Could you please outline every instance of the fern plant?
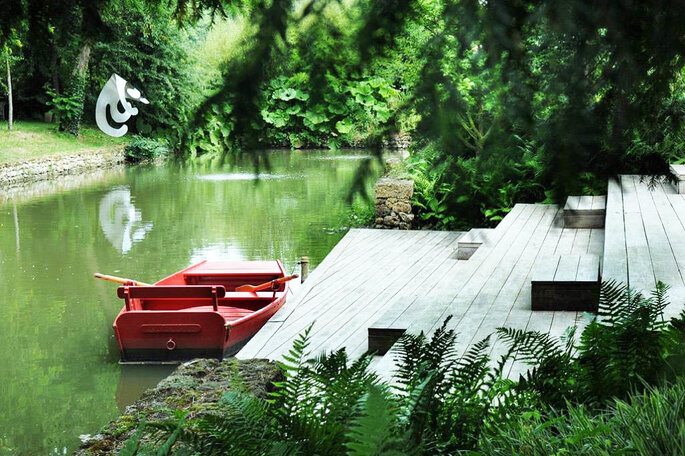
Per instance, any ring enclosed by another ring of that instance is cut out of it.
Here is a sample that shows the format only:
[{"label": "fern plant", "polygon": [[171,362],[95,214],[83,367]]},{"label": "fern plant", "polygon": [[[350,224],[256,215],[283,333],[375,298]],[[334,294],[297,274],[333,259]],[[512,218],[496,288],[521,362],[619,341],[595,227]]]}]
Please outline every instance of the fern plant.
[{"label": "fern plant", "polygon": [[497,329],[498,336],[509,345],[511,351],[516,352],[519,360],[532,365],[531,369],[519,379],[518,390],[528,389],[537,393],[545,404],[556,407],[563,407],[566,401],[592,404],[601,406],[613,397],[624,398],[635,389],[647,384],[656,384],[664,377],[673,353],[681,350],[685,328],[681,319],[666,321],[663,316],[664,309],[669,305],[667,298],[667,286],[659,282],[649,296],[634,292],[624,285],[612,281],[603,283],[601,287],[598,312],[582,333],[577,346],[574,340],[575,327],[571,329],[564,340],[558,341],[543,333],[502,328]]}]

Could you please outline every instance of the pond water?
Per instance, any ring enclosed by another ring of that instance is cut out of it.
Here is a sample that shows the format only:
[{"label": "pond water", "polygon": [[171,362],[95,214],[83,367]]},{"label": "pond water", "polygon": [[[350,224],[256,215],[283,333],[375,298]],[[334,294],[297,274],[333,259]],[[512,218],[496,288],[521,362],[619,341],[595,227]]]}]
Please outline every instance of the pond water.
[{"label": "pond water", "polygon": [[[23,454],[68,454],[79,445],[79,435],[94,433],[167,373],[169,368],[124,369],[118,363],[118,352],[111,325],[121,306],[114,284],[93,279],[93,272],[107,273],[152,282],[202,259],[281,259],[289,271],[296,271],[298,258],[307,254],[315,268],[344,234],[351,208],[346,198],[367,158],[363,152],[335,153],[328,151],[276,151],[267,153],[269,167],[262,166],[257,176],[251,159],[231,164],[197,163],[192,166],[139,167],[102,172],[94,177],[75,178],[75,184],[49,184],[26,189],[11,198],[0,199],[0,411],[0,456]],[[364,185],[368,192],[380,170],[376,160],[371,160],[370,178]],[[371,205],[358,197],[356,206]]]}]

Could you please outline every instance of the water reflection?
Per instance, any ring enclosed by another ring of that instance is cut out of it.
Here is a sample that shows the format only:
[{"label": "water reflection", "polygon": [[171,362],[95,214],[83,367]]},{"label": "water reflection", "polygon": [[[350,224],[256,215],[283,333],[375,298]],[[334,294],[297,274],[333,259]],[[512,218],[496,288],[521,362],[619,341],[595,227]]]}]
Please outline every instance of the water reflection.
[{"label": "water reflection", "polygon": [[198,179],[210,181],[241,181],[282,179],[289,177],[284,175],[279,175],[260,173],[257,174],[253,173],[224,173],[220,174],[213,174],[197,175]]},{"label": "water reflection", "polygon": [[[120,409],[165,375],[159,368],[123,369],[118,363],[118,349],[111,324],[124,303],[116,297],[116,285],[90,279],[95,270],[152,282],[205,258],[244,259],[281,259],[289,272],[297,271],[299,257],[308,255],[313,269],[342,237],[350,206],[346,197],[357,179],[361,162],[353,160],[317,160],[320,155],[330,156],[331,152],[279,151],[269,153],[271,168],[262,172],[287,178],[262,179],[257,186],[254,180],[220,181],[199,179],[198,175],[246,175],[254,179],[254,165],[248,156],[244,162],[213,165],[135,167],[32,187],[6,197],[0,192],[0,346],[0,450],[0,455],[41,455],[73,451],[79,444],[79,434],[92,434],[118,414]],[[372,192],[373,180],[382,170],[378,169],[368,182],[367,192]]]},{"label": "water reflection", "polygon": [[118,409],[123,412],[127,406],[139,399],[147,389],[155,387],[160,380],[168,376],[177,366],[176,364],[168,365],[121,365],[121,373],[115,394],[115,398]]},{"label": "water reflection", "polygon": [[134,205],[131,201],[131,192],[129,187],[124,188],[118,188],[111,191],[102,198],[99,205],[99,219],[100,227],[108,240],[116,250],[123,254],[127,253],[131,250],[133,243],[142,241],[148,232],[152,230],[153,226],[152,222],[142,222],[142,214]]}]

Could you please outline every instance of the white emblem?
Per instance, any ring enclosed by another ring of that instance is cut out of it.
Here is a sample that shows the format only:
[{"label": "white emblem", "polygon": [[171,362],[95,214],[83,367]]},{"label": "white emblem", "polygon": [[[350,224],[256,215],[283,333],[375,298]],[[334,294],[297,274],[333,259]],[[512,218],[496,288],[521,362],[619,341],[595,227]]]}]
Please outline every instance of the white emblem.
[{"label": "white emblem", "polygon": [[[148,100],[142,97],[140,91],[135,88],[117,74],[113,74],[103,88],[98,97],[96,105],[96,122],[101,131],[108,135],[115,137],[119,137],[123,136],[127,133],[128,129],[127,125],[122,125],[116,129],[110,126],[107,120],[107,108],[109,107],[110,114],[113,121],[122,124],[126,122],[133,116],[138,115],[138,109],[131,104],[126,98],[146,104],[150,104]],[[123,108],[123,113],[119,109],[119,103]]]}]

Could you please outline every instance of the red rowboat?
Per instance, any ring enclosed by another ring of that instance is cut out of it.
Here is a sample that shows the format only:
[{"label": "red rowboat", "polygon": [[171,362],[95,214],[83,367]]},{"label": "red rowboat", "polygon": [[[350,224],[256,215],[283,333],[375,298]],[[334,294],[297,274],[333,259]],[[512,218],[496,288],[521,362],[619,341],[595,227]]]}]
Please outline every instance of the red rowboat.
[{"label": "red rowboat", "polygon": [[113,326],[120,350],[122,362],[154,361],[158,362],[181,361],[199,357],[221,359],[237,352],[284,304],[289,290],[288,284],[274,282],[269,291],[243,292],[235,291],[237,287],[247,284],[256,285],[286,277],[284,269],[279,261],[203,261],[159,281],[151,286],[122,286],[118,288],[118,296],[125,300],[125,304],[116,319]]}]

